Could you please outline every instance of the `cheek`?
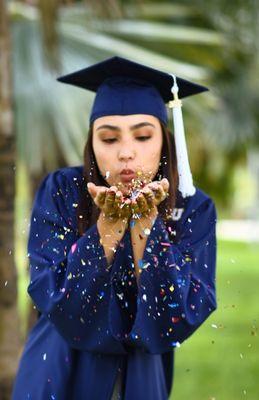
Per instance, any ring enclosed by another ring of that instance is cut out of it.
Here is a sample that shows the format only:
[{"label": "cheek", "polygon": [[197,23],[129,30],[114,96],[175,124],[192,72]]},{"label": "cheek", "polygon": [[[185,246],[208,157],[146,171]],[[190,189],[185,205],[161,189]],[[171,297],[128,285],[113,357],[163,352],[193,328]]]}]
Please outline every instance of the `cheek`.
[{"label": "cheek", "polygon": [[105,152],[100,152],[96,153],[96,159],[99,169],[103,172],[111,169],[113,165],[112,160],[113,158],[110,151],[109,154],[106,150]]},{"label": "cheek", "polygon": [[[93,148],[96,160],[100,172],[104,177],[107,171],[109,171],[112,178],[113,174],[114,160],[113,154],[111,149],[107,151],[107,148],[101,145],[97,144],[93,144]],[[110,185],[111,181],[110,183],[111,178],[107,178],[106,180]]]},{"label": "cheek", "polygon": [[162,145],[161,141],[154,141],[154,142],[150,144],[149,148],[146,148],[144,153],[142,149],[142,153],[141,162],[144,167],[145,171],[150,174],[150,171],[152,171],[151,178],[152,179],[154,178],[159,168],[159,165],[161,157]]},{"label": "cheek", "polygon": [[151,142],[149,147],[148,145],[148,149],[147,147],[143,153],[143,148],[142,151],[142,156],[144,161],[145,159],[146,164],[152,165],[155,167],[158,163],[159,165],[161,155],[162,145],[160,142],[161,141],[154,141],[152,144]]}]

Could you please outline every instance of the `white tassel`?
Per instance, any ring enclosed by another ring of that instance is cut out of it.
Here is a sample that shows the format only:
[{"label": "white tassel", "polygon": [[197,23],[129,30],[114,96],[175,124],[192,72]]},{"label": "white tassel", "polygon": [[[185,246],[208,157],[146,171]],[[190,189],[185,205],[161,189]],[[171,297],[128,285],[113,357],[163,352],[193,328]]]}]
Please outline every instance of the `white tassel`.
[{"label": "white tassel", "polygon": [[182,111],[182,103],[178,96],[178,92],[179,88],[176,82],[176,75],[171,74],[174,80],[174,85],[170,88],[174,96],[174,100],[168,102],[169,108],[172,108],[173,119],[174,129],[174,135],[176,147],[177,163],[178,172],[179,178],[179,191],[181,191],[183,197],[191,196],[195,194],[196,190],[193,184],[192,176],[189,163],[186,143],[185,136],[183,120]]}]

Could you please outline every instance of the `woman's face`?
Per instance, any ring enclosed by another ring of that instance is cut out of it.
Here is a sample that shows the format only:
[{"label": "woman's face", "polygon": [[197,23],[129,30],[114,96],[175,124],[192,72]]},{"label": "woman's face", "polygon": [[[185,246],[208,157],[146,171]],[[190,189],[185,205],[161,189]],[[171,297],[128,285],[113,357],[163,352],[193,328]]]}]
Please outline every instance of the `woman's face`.
[{"label": "woman's face", "polygon": [[[114,115],[101,117],[95,120],[93,126],[93,149],[100,172],[103,175],[110,186],[117,185],[120,181],[120,189],[126,193],[131,185],[132,178],[140,177],[140,172],[152,181],[158,171],[161,154],[163,137],[162,136],[162,131],[159,120],[153,116],[144,114],[125,115]],[[133,174],[129,175],[120,174],[123,169],[129,169],[133,171]]]}]

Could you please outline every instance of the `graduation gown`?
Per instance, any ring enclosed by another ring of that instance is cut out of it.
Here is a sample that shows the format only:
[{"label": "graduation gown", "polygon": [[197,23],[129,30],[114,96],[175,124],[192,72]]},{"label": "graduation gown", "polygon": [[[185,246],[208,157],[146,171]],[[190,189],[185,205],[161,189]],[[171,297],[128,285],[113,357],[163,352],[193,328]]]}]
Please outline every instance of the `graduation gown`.
[{"label": "graduation gown", "polygon": [[79,188],[82,181],[83,166],[61,168],[48,174],[42,181],[37,191],[32,209],[28,245],[28,256],[30,264],[30,280],[27,290],[39,312],[39,318],[28,334],[20,360],[13,387],[12,400],[111,400],[116,378],[121,370],[124,400],[167,400],[173,385],[174,350],[202,324],[217,307],[215,284],[216,256],[216,211],[214,201],[204,192],[197,187],[195,195],[184,199],[178,190],[176,206],[168,229],[158,214],[150,231],[141,263],[142,267],[138,289],[134,272],[133,253],[129,228],[116,248],[112,263],[108,265],[96,224],[92,225],[80,238],[77,232],[76,209],[79,199]]}]

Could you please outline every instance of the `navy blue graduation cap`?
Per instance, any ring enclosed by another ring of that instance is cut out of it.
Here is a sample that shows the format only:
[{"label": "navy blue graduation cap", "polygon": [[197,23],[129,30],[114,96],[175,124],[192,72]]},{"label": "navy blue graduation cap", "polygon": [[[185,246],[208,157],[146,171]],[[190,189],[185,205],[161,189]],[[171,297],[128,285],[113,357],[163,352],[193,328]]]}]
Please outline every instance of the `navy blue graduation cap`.
[{"label": "navy blue graduation cap", "polygon": [[188,157],[183,124],[182,112],[181,108],[182,104],[180,99],[189,96],[197,94],[208,90],[208,88],[176,76],[138,63],[118,56],[114,56],[103,61],[69,74],[58,77],[58,81],[80,87],[97,93],[91,111],[89,120],[90,124],[96,119],[102,116],[113,115],[147,114],[155,116],[166,125],[168,124],[168,117],[166,103],[173,113],[174,133],[176,148],[179,179],[179,189],[184,197],[193,195],[196,190],[193,184]]}]

